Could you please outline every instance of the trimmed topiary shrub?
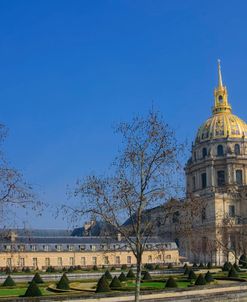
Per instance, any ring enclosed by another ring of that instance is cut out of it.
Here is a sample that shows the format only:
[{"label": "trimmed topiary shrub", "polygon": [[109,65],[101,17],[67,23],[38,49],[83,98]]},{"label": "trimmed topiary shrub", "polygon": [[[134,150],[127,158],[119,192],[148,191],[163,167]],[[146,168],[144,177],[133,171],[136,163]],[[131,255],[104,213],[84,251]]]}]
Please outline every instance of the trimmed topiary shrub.
[{"label": "trimmed topiary shrub", "polygon": [[111,274],[110,274],[109,270],[106,270],[104,274],[105,278],[108,280],[112,280],[113,279]]},{"label": "trimmed topiary shrub", "polygon": [[170,269],[174,268],[173,267],[173,264],[171,263],[169,263],[167,268]]},{"label": "trimmed topiary shrub", "polygon": [[121,266],[121,270],[127,270],[127,268],[128,268],[126,264],[124,264]]},{"label": "trimmed topiary shrub", "polygon": [[196,268],[198,267],[196,263],[193,263],[193,266],[191,267]]},{"label": "trimmed topiary shrub", "polygon": [[31,282],[24,295],[24,297],[31,297],[42,296],[42,294],[39,288],[35,282]]},{"label": "trimmed topiary shrub", "polygon": [[110,290],[109,284],[105,276],[103,275],[99,280],[96,287],[96,291],[95,291],[96,293],[103,292],[109,292]]},{"label": "trimmed topiary shrub", "polygon": [[153,268],[156,270],[160,270],[160,265],[158,264]]},{"label": "trimmed topiary shrub", "polygon": [[34,276],[32,280],[33,281],[37,284],[44,283],[44,282],[38,272],[34,275]]},{"label": "trimmed topiary shrub", "polygon": [[241,256],[239,260],[239,265],[241,265],[245,267],[247,266],[247,258],[245,254],[241,255]]},{"label": "trimmed topiary shrub", "polygon": [[211,262],[208,262],[207,264],[207,268],[210,269],[212,268],[212,266]]},{"label": "trimmed topiary shrub", "polygon": [[205,277],[206,282],[209,282],[207,283],[214,281],[214,279],[211,273],[208,271],[205,276],[204,279]]},{"label": "trimmed topiary shrub", "polygon": [[197,277],[194,271],[192,270],[191,269],[188,275],[188,279],[190,280],[194,280],[198,278]]},{"label": "trimmed topiary shrub", "polygon": [[229,262],[225,262],[222,268],[222,271],[230,271],[230,270],[232,266],[233,265]]},{"label": "trimmed topiary shrub", "polygon": [[145,271],[143,276],[142,280],[152,280],[152,278],[148,271]]},{"label": "trimmed topiary shrub", "polygon": [[233,265],[234,269],[238,272],[240,272],[240,269],[238,265],[236,264],[238,263],[234,263]]},{"label": "trimmed topiary shrub", "polygon": [[31,271],[29,267],[26,267],[25,270],[26,273],[30,273]]},{"label": "trimmed topiary shrub", "polygon": [[9,277],[7,277],[2,285],[2,286],[6,287],[4,286],[15,286],[16,284],[10,275],[7,276]]},{"label": "trimmed topiary shrub", "polygon": [[19,270],[15,267],[13,270],[13,273],[17,273],[18,271]]},{"label": "trimmed topiary shrub", "polygon": [[186,262],[183,267],[184,269],[188,268],[188,266]]},{"label": "trimmed topiary shrub", "polygon": [[117,277],[115,276],[112,280],[110,284],[110,288],[112,289],[113,288],[118,288],[122,286],[121,283]]},{"label": "trimmed topiary shrub", "polygon": [[51,273],[55,272],[55,268],[51,266],[49,266],[48,268],[47,266],[46,272]]},{"label": "trimmed topiary shrub", "polygon": [[132,269],[130,269],[127,274],[126,277],[128,279],[134,279],[135,277],[135,275]]},{"label": "trimmed topiary shrub", "polygon": [[199,274],[199,275],[196,280],[195,283],[195,285],[206,285],[206,281],[202,274]]},{"label": "trimmed topiary shrub", "polygon": [[11,269],[8,267],[5,268],[5,273],[9,275],[11,273]]},{"label": "trimmed topiary shrub", "polygon": [[173,277],[169,277],[167,281],[166,282],[165,287],[168,288],[174,288],[178,287],[177,283]]},{"label": "trimmed topiary shrub", "polygon": [[155,265],[148,263],[144,265],[144,269],[145,268],[148,270],[154,270],[154,266]]},{"label": "trimmed topiary shrub", "polygon": [[122,272],[119,276],[118,278],[120,282],[122,282],[127,281],[127,279],[124,273]]},{"label": "trimmed topiary shrub", "polygon": [[113,265],[113,267],[111,267],[111,271],[116,271],[116,269]]},{"label": "trimmed topiary shrub", "polygon": [[228,277],[233,278],[237,278],[238,276],[238,274],[234,267],[235,266],[232,266],[228,274]]},{"label": "trimmed topiary shrub", "polygon": [[189,274],[191,270],[187,267],[186,266],[184,273],[184,275],[188,275]]},{"label": "trimmed topiary shrub", "polygon": [[200,268],[204,268],[204,264],[201,262],[198,267]]},{"label": "trimmed topiary shrub", "polygon": [[92,269],[95,271],[99,270],[98,269],[97,265],[94,265]]},{"label": "trimmed topiary shrub", "polygon": [[61,278],[57,284],[57,289],[68,290],[70,289],[69,285],[69,281],[65,273],[64,273]]}]

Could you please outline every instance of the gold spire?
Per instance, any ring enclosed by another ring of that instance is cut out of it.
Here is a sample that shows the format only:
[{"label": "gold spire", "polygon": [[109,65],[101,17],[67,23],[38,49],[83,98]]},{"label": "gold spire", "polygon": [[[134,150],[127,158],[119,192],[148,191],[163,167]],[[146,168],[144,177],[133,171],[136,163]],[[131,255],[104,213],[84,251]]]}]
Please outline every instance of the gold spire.
[{"label": "gold spire", "polygon": [[227,90],[226,86],[223,85],[221,69],[220,60],[218,60],[218,87],[215,89],[214,94],[215,100],[213,110],[213,115],[221,113],[231,113],[231,106],[228,102],[228,97]]},{"label": "gold spire", "polygon": [[220,59],[218,59],[218,87],[221,88],[223,87],[222,78],[221,70]]}]

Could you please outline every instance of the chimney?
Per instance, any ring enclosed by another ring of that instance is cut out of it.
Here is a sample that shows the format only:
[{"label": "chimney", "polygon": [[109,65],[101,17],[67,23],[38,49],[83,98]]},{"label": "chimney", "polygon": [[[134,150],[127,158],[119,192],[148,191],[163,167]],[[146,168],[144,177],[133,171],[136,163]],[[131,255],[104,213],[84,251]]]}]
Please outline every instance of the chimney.
[{"label": "chimney", "polygon": [[121,237],[121,233],[118,233],[117,236],[117,240],[120,242],[122,238]]},{"label": "chimney", "polygon": [[13,231],[11,231],[10,234],[10,238],[11,242],[15,242],[16,238],[17,238],[17,234]]}]

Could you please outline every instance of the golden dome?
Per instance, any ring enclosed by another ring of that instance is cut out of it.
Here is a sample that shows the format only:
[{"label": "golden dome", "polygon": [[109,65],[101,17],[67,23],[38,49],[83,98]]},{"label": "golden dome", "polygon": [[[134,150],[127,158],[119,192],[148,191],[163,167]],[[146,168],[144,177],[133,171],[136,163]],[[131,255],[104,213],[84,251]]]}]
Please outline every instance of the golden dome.
[{"label": "golden dome", "polygon": [[208,140],[224,138],[240,138],[244,136],[246,136],[247,138],[247,124],[241,119],[235,115],[234,115],[230,113],[219,113],[221,114],[216,114],[210,118],[199,128],[196,139],[196,142],[202,142]]},{"label": "golden dome", "polygon": [[228,102],[227,90],[226,86],[223,86],[222,79],[220,63],[218,60],[218,72],[219,82],[217,87],[214,92],[215,100],[213,110],[213,116],[206,121],[199,129],[196,138],[196,143],[211,140],[225,138],[241,138],[245,136],[247,137],[247,124],[242,120],[238,117],[232,114],[231,106]]}]

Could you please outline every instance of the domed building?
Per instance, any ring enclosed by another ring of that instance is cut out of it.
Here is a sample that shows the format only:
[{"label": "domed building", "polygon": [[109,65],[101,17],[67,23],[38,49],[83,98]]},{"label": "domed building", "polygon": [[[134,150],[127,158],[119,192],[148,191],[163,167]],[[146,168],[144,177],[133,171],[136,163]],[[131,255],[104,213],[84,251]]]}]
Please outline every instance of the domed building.
[{"label": "domed building", "polygon": [[[214,92],[214,104],[212,110],[212,116],[201,125],[192,146],[192,154],[185,168],[186,176],[186,181],[187,203],[191,205],[191,209],[187,212],[186,216],[191,218],[190,226],[186,228],[191,230],[191,235],[181,237],[187,238],[182,244],[185,255],[189,260],[199,262],[204,262],[208,261],[220,264],[227,260],[235,261],[238,257],[246,251],[247,245],[247,231],[245,231],[247,219],[247,194],[246,190],[247,180],[247,124],[241,119],[232,113],[232,108],[228,100],[227,88],[223,84],[220,63],[218,61],[218,86]],[[192,217],[193,211],[198,213]],[[186,219],[182,222],[186,226]]]}]

